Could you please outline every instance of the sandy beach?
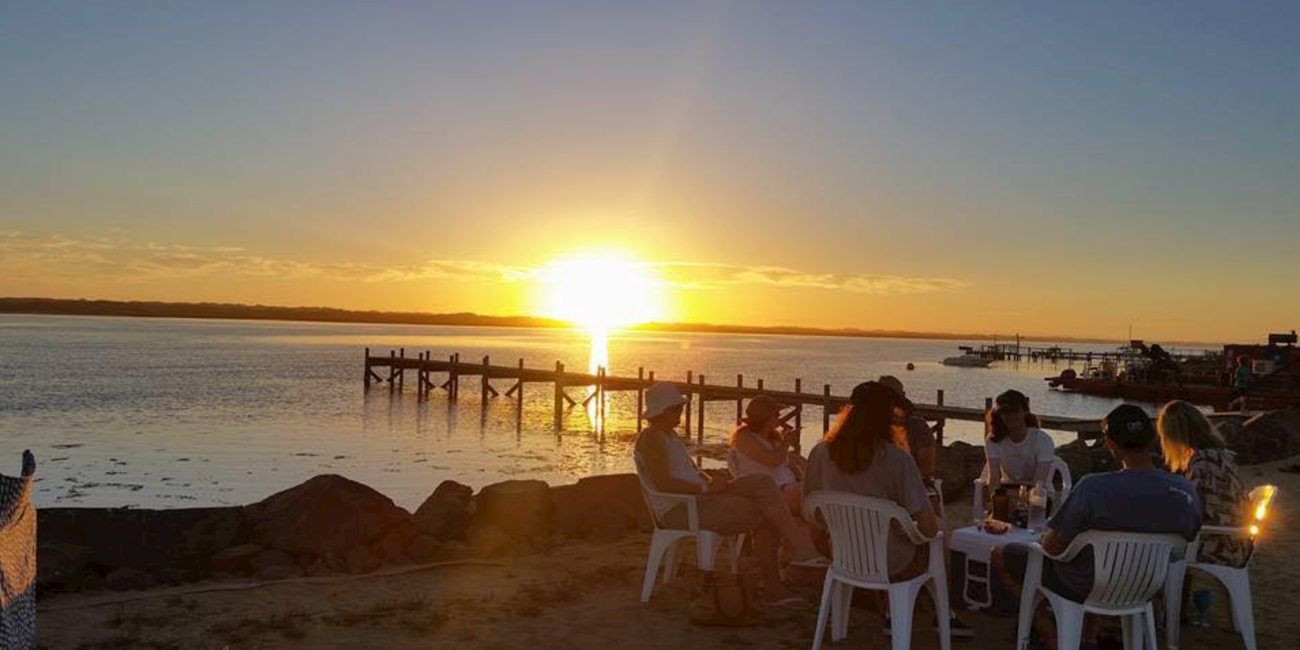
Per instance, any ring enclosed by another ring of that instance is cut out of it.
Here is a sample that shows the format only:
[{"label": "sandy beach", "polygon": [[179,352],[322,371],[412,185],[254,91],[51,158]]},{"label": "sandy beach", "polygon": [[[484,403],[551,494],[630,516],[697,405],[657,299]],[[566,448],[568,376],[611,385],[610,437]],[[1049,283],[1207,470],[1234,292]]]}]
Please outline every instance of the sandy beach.
[{"label": "sandy beach", "polygon": [[[807,603],[771,612],[759,626],[744,628],[706,628],[688,623],[684,609],[699,574],[689,568],[673,583],[657,588],[649,604],[641,605],[637,596],[650,535],[633,533],[613,543],[570,542],[544,553],[401,568],[367,575],[296,579],[275,583],[219,581],[125,593],[63,594],[40,600],[37,647],[52,649],[171,648],[516,648],[526,643],[537,650],[568,648],[802,648],[811,644],[820,584],[806,586]],[[1300,474],[1283,470],[1297,466],[1293,459],[1241,468],[1247,485],[1273,483],[1281,489],[1251,569],[1259,647],[1276,649],[1300,633],[1300,621],[1293,617],[1291,590],[1300,578],[1300,534],[1295,525],[1300,508],[1290,496],[1300,491]],[[1014,619],[967,612],[964,617],[976,631],[975,641],[954,641],[954,648],[1008,648],[1014,643]],[[888,642],[875,615],[856,610],[844,645],[880,647]],[[1241,647],[1240,638],[1228,629],[1201,630],[1184,625],[1183,648]],[[924,650],[938,647],[930,616],[922,615],[914,630],[913,647]],[[948,508],[948,526],[963,526],[966,509],[957,503]]]}]

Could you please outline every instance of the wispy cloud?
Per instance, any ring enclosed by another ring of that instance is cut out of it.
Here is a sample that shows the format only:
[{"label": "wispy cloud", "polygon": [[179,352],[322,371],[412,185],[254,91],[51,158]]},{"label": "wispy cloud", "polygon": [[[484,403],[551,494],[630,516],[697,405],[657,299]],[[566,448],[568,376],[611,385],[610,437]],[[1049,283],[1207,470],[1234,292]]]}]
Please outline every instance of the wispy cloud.
[{"label": "wispy cloud", "polygon": [[[544,273],[544,268],[476,260],[436,259],[413,265],[387,266],[346,262],[322,263],[262,256],[238,247],[198,246],[145,242],[108,238],[74,238],[56,235],[46,236],[0,230],[0,272],[11,278],[43,276],[72,280],[93,276],[128,281],[142,281],[217,275],[374,283],[400,283],[439,280],[449,281],[511,283],[532,279]],[[747,285],[815,289],[882,295],[898,295],[960,290],[969,285],[963,281],[946,278],[850,273],[820,273],[778,266],[682,262],[655,262],[642,264],[661,284],[685,290],[719,290]]]},{"label": "wispy cloud", "polygon": [[948,278],[850,273],[819,273],[777,266],[753,266],[701,263],[674,262],[653,264],[668,284],[693,289],[715,289],[743,285],[765,285],[769,286],[834,290],[881,295],[912,294],[960,290],[970,285],[966,282]]}]

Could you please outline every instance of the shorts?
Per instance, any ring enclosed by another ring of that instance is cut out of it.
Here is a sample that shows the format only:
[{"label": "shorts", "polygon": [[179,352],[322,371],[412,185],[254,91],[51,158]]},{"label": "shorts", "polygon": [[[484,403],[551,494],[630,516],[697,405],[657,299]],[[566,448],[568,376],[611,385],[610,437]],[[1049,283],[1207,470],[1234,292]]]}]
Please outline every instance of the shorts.
[{"label": "shorts", "polygon": [[[1084,602],[1092,590],[1093,578],[1070,571],[1062,571],[1060,564],[1045,557],[1043,563],[1042,583],[1045,588],[1069,600],[1080,603]],[[1005,565],[1008,571],[1022,583],[1025,577],[1030,549],[1027,545],[1016,543],[1009,543],[1002,550]]]}]

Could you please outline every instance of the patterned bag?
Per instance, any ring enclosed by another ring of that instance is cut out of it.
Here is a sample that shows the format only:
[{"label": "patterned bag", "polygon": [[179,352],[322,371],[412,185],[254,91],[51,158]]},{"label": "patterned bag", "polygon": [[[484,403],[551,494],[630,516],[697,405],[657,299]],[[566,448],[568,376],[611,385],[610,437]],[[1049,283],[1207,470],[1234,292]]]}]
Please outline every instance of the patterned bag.
[{"label": "patterned bag", "polygon": [[35,646],[36,519],[36,512],[29,499],[35,468],[34,456],[28,451],[24,451],[22,475],[18,477],[0,476],[0,650],[27,650]]},{"label": "patterned bag", "polygon": [[760,618],[758,610],[755,606],[754,581],[750,575],[712,572],[706,574],[702,594],[691,602],[689,609],[689,620],[693,623],[701,625],[728,626],[749,626],[756,625]]}]

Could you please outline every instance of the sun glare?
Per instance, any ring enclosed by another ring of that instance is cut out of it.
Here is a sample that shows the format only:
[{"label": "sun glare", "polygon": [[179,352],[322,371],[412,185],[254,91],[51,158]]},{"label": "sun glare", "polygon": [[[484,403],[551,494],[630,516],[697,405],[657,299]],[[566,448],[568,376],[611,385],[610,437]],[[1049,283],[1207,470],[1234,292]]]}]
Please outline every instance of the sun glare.
[{"label": "sun glare", "polygon": [[643,264],[622,256],[602,255],[587,257],[578,257],[555,261],[543,268],[540,275],[546,294],[544,310],[547,316],[581,325],[597,333],[659,319],[663,316],[657,281],[652,272]]}]

